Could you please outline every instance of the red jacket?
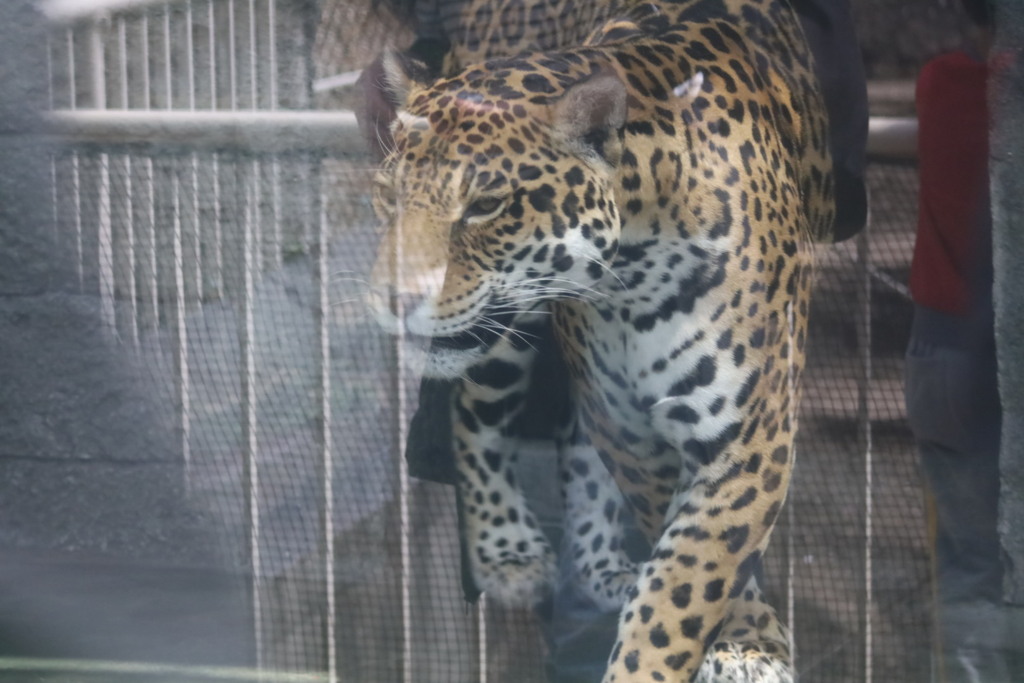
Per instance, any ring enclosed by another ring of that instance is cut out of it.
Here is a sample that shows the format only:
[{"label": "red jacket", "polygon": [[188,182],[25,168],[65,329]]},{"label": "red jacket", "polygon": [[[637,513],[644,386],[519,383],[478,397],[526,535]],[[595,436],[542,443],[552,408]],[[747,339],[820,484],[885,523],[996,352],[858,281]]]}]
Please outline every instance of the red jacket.
[{"label": "red jacket", "polygon": [[990,238],[980,233],[990,229],[988,194],[988,116],[986,102],[986,65],[963,52],[954,52],[934,58],[925,65],[918,79],[916,97],[919,126],[919,218],[909,286],[915,303],[946,313],[965,315],[980,286],[979,270],[985,270],[983,260],[986,256],[979,251]]}]

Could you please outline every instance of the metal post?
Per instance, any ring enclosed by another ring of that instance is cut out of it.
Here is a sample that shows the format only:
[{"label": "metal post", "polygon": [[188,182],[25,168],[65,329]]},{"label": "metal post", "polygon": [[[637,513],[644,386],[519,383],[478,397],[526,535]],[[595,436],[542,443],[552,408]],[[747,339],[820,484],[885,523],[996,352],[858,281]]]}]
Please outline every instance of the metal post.
[{"label": "metal post", "polygon": [[237,69],[236,50],[237,46],[236,35],[235,12],[235,0],[227,0],[228,12],[228,23],[229,45],[228,51],[229,63],[228,67],[229,75],[229,109],[234,110],[238,109],[237,94]]},{"label": "metal post", "polygon": [[[406,361],[401,337],[394,336],[395,360],[395,394],[397,398],[396,452],[398,463],[398,479],[400,538],[400,581],[402,628],[402,683],[413,683],[412,667],[411,561],[410,540],[411,526],[409,504],[409,479],[407,462],[402,455],[408,436],[407,428],[410,406],[410,398],[407,394]],[[394,265],[391,272],[397,272],[404,259],[402,250],[403,242],[400,236],[395,241]],[[395,296],[393,306],[400,321],[404,318],[403,303],[401,297]]]},{"label": "metal post", "polygon": [[864,683],[871,683],[873,676],[873,621],[872,617],[873,599],[873,569],[872,565],[873,515],[872,426],[871,422],[870,395],[872,372],[871,301],[871,274],[870,235],[871,222],[869,217],[868,224],[857,238],[858,289],[857,296],[858,323],[857,327],[858,347],[862,359],[858,381],[858,404],[859,446],[864,458],[864,476],[863,485],[865,526],[864,531],[864,594],[862,605]]},{"label": "metal post", "polygon": [[[181,166],[177,159],[172,159],[169,164],[171,186],[172,226],[171,246],[173,254],[172,268],[173,306],[171,327],[174,337],[174,373],[178,403],[178,429],[181,447],[184,476],[183,484],[187,493],[191,488],[191,406],[186,308],[187,296],[185,286],[184,231],[182,211]],[[173,65],[171,19],[171,6],[165,5],[163,13],[163,20],[165,107],[169,111],[174,109]]]},{"label": "metal post", "polygon": [[[191,228],[186,250],[193,269],[189,280],[190,286],[186,290],[196,302],[201,302],[203,294],[203,268],[201,244],[202,240],[202,227],[200,206],[201,200],[200,173],[199,174],[200,162],[197,152],[192,152],[189,156],[191,211],[190,219]],[[185,9],[186,63],[187,74],[186,81],[186,89],[187,107],[189,111],[196,111],[197,99],[194,31],[193,2],[189,2]]]},{"label": "metal post", "polygon": [[122,325],[126,326],[128,340],[133,348],[138,348],[139,340],[137,283],[136,278],[136,247],[135,228],[133,220],[133,212],[132,157],[128,154],[122,155],[124,177],[122,223],[122,246],[120,252],[125,263],[122,269],[124,281],[124,296],[121,305],[127,309]]},{"label": "metal post", "polygon": [[279,69],[277,53],[277,44],[276,23],[277,13],[275,0],[268,0],[269,29],[268,30],[268,47],[269,49],[267,69],[269,74],[268,81],[270,109],[272,110],[278,108],[278,86],[277,82]]},{"label": "metal post", "polygon": [[[153,157],[147,156],[143,159],[142,170],[145,180],[142,184],[145,195],[145,224],[143,228],[143,236],[146,242],[144,251],[143,268],[145,275],[143,282],[148,288],[143,297],[144,306],[143,313],[149,320],[143,319],[149,329],[156,330],[159,325],[159,287],[157,257],[155,171]],[[148,111],[152,108],[151,60],[149,36],[149,14],[143,14],[140,21],[142,74],[143,110]]]},{"label": "metal post", "polygon": [[[108,332],[116,336],[114,270],[109,157],[106,153],[100,153],[98,158],[97,199],[98,204],[97,227],[97,267],[99,290],[101,319]],[[91,106],[95,109],[102,110],[107,108],[106,85],[106,66],[104,42],[105,38],[105,19],[96,19],[89,23],[87,31],[90,67]]]},{"label": "metal post", "polygon": [[248,43],[249,53],[248,57],[249,63],[250,97],[249,108],[253,110],[259,109],[259,75],[258,70],[259,58],[257,48],[257,21],[255,4],[255,0],[248,0]]},{"label": "metal post", "polygon": [[120,86],[120,97],[121,101],[120,105],[122,109],[130,109],[129,89],[127,33],[127,20],[123,17],[119,17],[117,21],[118,59],[119,66],[118,70]]},{"label": "metal post", "polygon": [[262,626],[260,533],[258,445],[257,433],[255,347],[255,270],[253,246],[255,190],[250,179],[242,189],[243,209],[242,242],[241,247],[243,264],[239,334],[241,365],[241,401],[243,480],[246,539],[246,550],[249,558],[252,623],[255,648],[256,666],[262,668],[264,657]]},{"label": "metal post", "polygon": [[[219,299],[224,293],[223,271],[223,252],[221,211],[220,162],[219,154],[214,153],[211,160],[211,174],[212,178],[211,199],[214,215],[212,233],[204,240],[207,246],[208,262],[212,263],[213,275],[209,275],[210,268],[204,270],[210,280],[211,295]],[[214,5],[215,0],[209,0],[208,9],[209,24],[210,82],[210,110],[218,109],[217,88],[216,17]]]},{"label": "metal post", "polygon": [[[121,156],[123,164],[124,181],[123,192],[123,207],[121,225],[121,257],[125,264],[122,269],[124,295],[122,304],[127,310],[121,326],[126,327],[128,339],[133,348],[138,348],[139,341],[138,326],[138,303],[137,299],[135,249],[136,243],[133,217],[132,158],[130,154],[125,154]],[[129,93],[127,23],[123,16],[117,19],[117,42],[120,107],[126,110],[130,107]]]},{"label": "metal post", "polygon": [[[281,267],[283,259],[282,248],[281,182],[280,175],[280,161],[275,157],[270,161],[269,176],[272,219],[271,225],[270,266],[275,269]],[[265,69],[265,77],[268,105],[269,110],[276,110],[278,105],[277,79],[278,75],[276,23],[276,5],[275,0],[267,0],[267,22],[268,28],[266,38],[268,49],[268,63]]]},{"label": "metal post", "polygon": [[[72,182],[74,201],[74,234],[75,268],[80,291],[84,287],[82,218],[80,160],[78,152],[72,152],[71,157]],[[68,57],[69,97],[69,109],[73,110],[77,109],[77,82],[74,44],[75,42],[73,29],[69,28],[65,31]]]},{"label": "metal post", "polygon": [[[249,97],[248,106],[250,110],[259,110],[259,89],[258,66],[259,60],[257,50],[256,19],[255,0],[248,0],[247,5],[248,68],[249,88]],[[254,211],[256,229],[254,234],[257,272],[261,271],[263,267],[263,226],[261,204],[262,192],[257,191]],[[261,190],[262,165],[259,159],[254,157],[251,164],[253,180],[257,188]]]},{"label": "metal post", "polygon": [[314,202],[312,216],[317,222],[317,238],[314,248],[314,281],[319,300],[314,308],[314,322],[319,344],[316,369],[318,378],[317,393],[318,411],[321,417],[317,428],[321,459],[320,466],[323,480],[321,514],[322,542],[323,546],[326,614],[326,646],[328,683],[337,683],[336,621],[337,611],[334,578],[334,513],[332,424],[330,375],[331,369],[329,318],[330,305],[328,287],[330,278],[329,267],[329,229],[326,212],[326,199],[320,186],[320,176],[316,173],[317,191],[313,194]]},{"label": "metal post", "polygon": [[181,217],[180,184],[180,170],[176,164],[172,171],[173,231],[172,239],[174,290],[174,321],[172,327],[174,335],[175,359],[175,376],[178,399],[179,431],[184,469],[184,483],[186,492],[190,490],[192,465],[191,461],[190,438],[191,408],[190,381],[186,311],[183,243],[183,230]]},{"label": "metal post", "polygon": [[487,599],[485,594],[481,594],[479,598],[476,617],[477,621],[478,637],[478,679],[479,683],[487,683],[488,672],[487,615]]}]

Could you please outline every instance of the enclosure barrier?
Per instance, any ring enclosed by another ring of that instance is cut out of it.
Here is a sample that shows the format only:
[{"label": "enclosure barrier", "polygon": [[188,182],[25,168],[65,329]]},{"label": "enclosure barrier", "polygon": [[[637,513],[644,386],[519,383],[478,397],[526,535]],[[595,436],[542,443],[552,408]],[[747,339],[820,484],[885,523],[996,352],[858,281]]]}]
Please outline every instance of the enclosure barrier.
[{"label": "enclosure barrier", "polygon": [[[230,150],[263,154],[302,151],[345,156],[360,156],[364,143],[352,112],[290,111],[177,111],[80,109],[51,111],[46,118],[46,130],[66,145],[100,145],[146,149]],[[875,160],[915,160],[917,125],[914,117],[873,117],[869,120],[868,155]]]},{"label": "enclosure barrier", "polygon": [[80,109],[51,111],[45,117],[46,129],[56,142],[69,146],[105,146],[111,148],[131,148],[132,152],[205,151],[228,151],[254,154],[311,153],[334,156],[359,156],[363,143],[353,112],[295,111],[189,111],[171,110],[167,111]]},{"label": "enclosure barrier", "polygon": [[[97,16],[94,1],[53,0],[45,6],[55,24],[51,49],[51,108],[39,133],[61,143],[53,161],[54,229],[68,245],[81,292],[97,297],[111,336],[149,367],[176,407],[183,473],[192,502],[219,519],[237,567],[249,577],[256,664],[272,671],[325,671],[330,681],[533,681],[539,649],[526,619],[492,606],[467,616],[461,612],[452,492],[441,487],[410,482],[400,455],[416,385],[398,372],[397,350],[366,321],[357,299],[374,249],[374,222],[368,201],[369,165],[351,112],[309,111],[314,70],[309,62],[308,4],[281,0],[115,1]],[[919,643],[923,606],[903,604],[918,573],[922,542],[908,510],[909,531],[879,510],[908,503],[910,451],[896,392],[899,336],[884,331],[906,304],[904,278],[913,233],[915,120],[873,117],[870,123],[872,224],[858,239],[822,250],[814,334],[827,339],[808,359],[808,383],[794,489],[766,571],[794,629],[801,671],[819,681],[912,680],[924,654],[906,657]]]}]

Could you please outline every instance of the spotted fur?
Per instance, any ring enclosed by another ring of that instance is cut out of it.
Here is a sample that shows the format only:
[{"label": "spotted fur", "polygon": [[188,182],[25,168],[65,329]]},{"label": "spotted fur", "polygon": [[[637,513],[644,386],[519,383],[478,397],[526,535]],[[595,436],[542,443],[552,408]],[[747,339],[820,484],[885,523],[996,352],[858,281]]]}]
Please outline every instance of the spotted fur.
[{"label": "spotted fur", "polygon": [[[403,106],[393,130],[395,144],[375,183],[375,205],[387,228],[372,277],[371,304],[388,326],[430,345],[424,372],[460,381],[453,405],[454,446],[474,579],[488,593],[507,600],[531,602],[543,595],[553,575],[554,556],[515,482],[505,431],[520,410],[537,353],[531,342],[542,325],[552,324],[570,374],[574,409],[564,425],[561,447],[568,534],[580,580],[601,604],[622,606],[618,636],[604,681],[792,681],[788,633],[761,594],[754,576],[788,489],[810,293],[812,241],[827,239],[833,211],[824,112],[799,26],[782,0],[687,0],[616,6],[579,46],[487,61],[432,83],[415,82],[397,58],[388,67],[391,86]],[[639,568],[623,555],[621,520],[627,509],[652,542],[653,553]]]}]

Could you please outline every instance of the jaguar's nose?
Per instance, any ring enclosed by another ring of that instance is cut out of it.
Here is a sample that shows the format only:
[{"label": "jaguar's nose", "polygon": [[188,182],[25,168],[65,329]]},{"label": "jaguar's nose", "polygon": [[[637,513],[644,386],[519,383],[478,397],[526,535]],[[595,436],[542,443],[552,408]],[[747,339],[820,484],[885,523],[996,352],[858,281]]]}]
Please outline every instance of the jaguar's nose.
[{"label": "jaguar's nose", "polygon": [[430,306],[423,295],[410,292],[401,292],[392,287],[373,288],[368,295],[370,307],[379,324],[387,331],[393,334],[429,337],[432,333],[433,323],[429,310]]}]

